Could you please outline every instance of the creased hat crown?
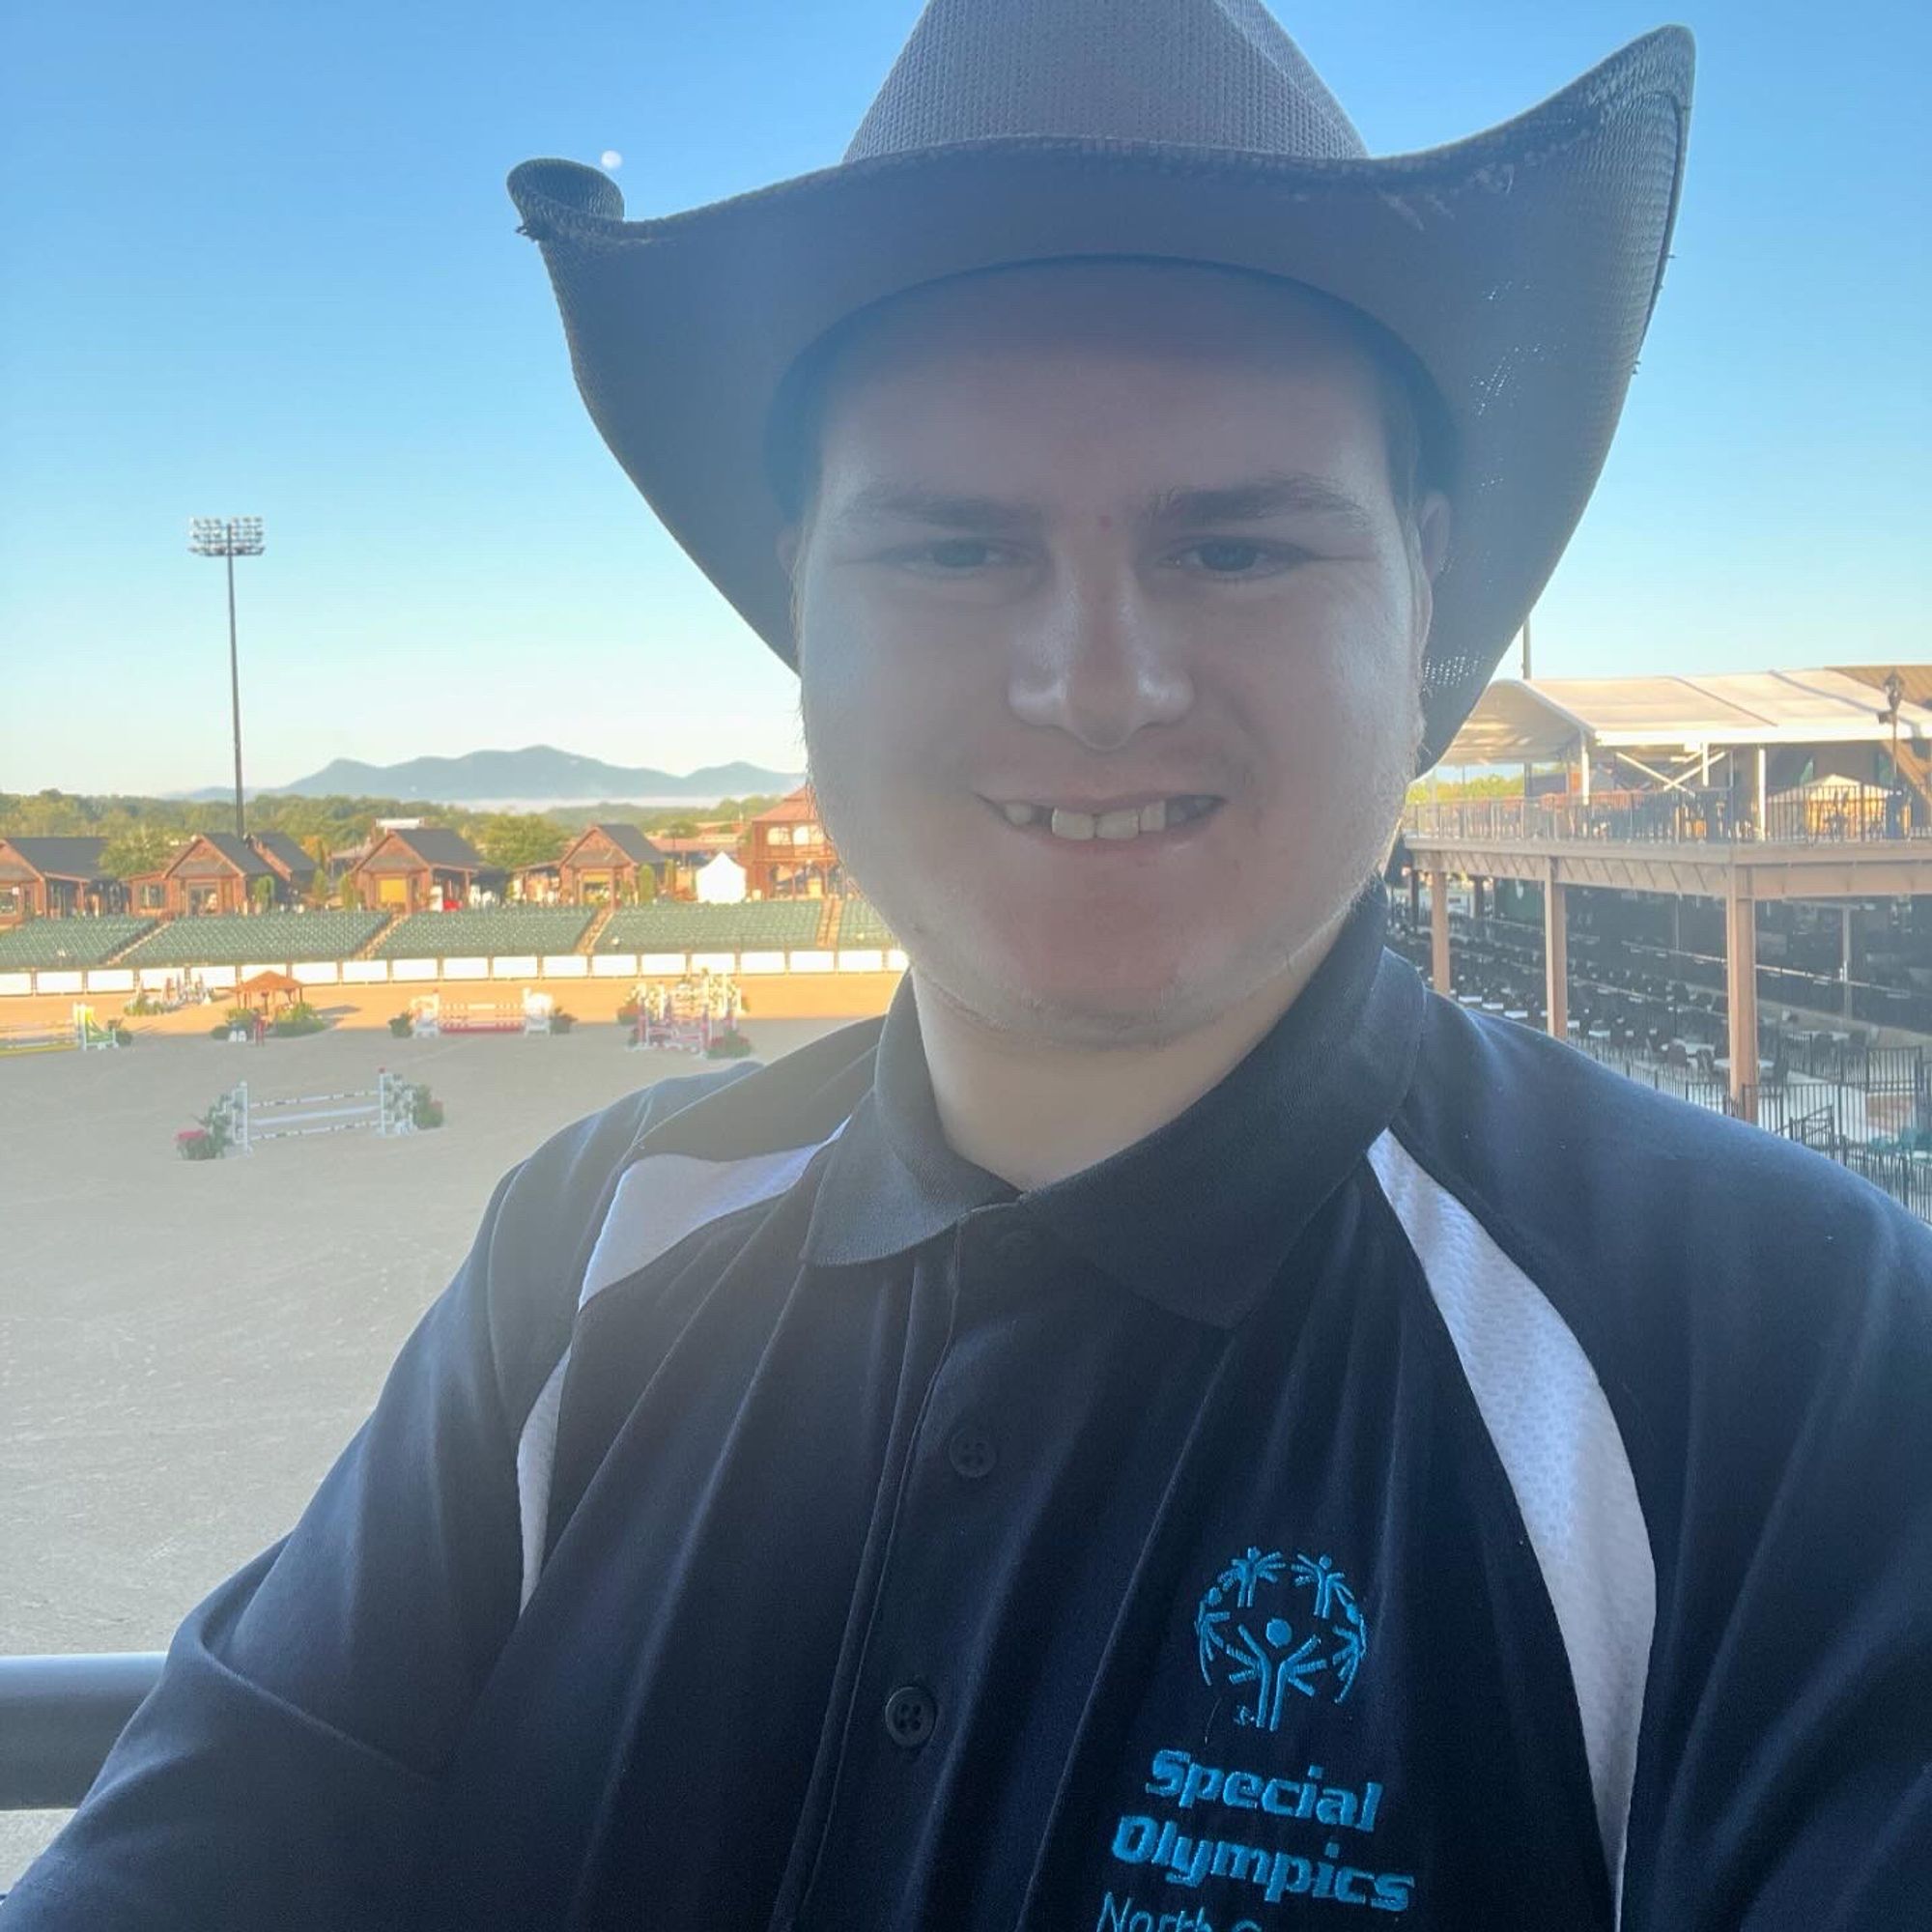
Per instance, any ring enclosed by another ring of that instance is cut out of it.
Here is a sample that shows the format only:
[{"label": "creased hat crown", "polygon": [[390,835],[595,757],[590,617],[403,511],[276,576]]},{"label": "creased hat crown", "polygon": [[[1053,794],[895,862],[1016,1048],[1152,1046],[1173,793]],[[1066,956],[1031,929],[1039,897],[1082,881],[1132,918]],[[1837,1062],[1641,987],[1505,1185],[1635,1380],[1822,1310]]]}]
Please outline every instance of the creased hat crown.
[{"label": "creased hat crown", "polygon": [[1231,149],[1310,160],[1359,158],[1367,152],[1356,129],[1293,41],[1257,0],[931,0],[846,151],[848,162],[990,139],[1065,138]]}]

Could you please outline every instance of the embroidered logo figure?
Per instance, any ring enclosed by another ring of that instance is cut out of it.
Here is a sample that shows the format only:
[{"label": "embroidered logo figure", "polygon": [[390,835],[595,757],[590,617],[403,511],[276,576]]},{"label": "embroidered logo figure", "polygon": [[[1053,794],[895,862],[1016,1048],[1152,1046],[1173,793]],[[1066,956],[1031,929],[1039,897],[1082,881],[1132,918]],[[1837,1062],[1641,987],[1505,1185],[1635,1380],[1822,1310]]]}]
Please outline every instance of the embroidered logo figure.
[{"label": "embroidered logo figure", "polygon": [[[1252,1693],[1236,1712],[1236,1722],[1273,1732],[1279,1729],[1288,1692],[1345,1703],[1368,1650],[1368,1627],[1345,1576],[1326,1553],[1312,1557],[1297,1553],[1290,1564],[1284,1553],[1250,1547],[1228,1563],[1201,1598],[1193,1623],[1203,1682]],[[1307,1594],[1304,1618],[1298,1625],[1279,1610],[1302,1610],[1294,1593]]]}]

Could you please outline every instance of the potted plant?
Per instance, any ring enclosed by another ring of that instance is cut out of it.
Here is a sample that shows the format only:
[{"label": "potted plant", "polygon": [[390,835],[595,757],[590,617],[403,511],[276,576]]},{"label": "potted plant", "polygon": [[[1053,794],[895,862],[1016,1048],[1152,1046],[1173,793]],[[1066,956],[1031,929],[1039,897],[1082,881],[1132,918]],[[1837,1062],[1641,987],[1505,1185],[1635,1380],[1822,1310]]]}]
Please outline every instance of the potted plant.
[{"label": "potted plant", "polygon": [[562,1034],[569,1033],[576,1023],[576,1016],[566,1010],[556,1009],[551,1015],[551,1029],[553,1033]]},{"label": "potted plant", "polygon": [[408,1010],[390,1015],[386,1024],[391,1036],[400,1039],[412,1037],[413,1026],[412,1016]]}]

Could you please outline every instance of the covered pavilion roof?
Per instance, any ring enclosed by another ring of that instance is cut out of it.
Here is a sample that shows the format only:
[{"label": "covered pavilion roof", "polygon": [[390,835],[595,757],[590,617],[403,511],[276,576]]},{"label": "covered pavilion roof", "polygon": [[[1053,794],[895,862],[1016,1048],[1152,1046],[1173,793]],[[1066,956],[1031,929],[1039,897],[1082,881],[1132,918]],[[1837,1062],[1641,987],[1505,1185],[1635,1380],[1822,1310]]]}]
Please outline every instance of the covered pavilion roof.
[{"label": "covered pavilion roof", "polygon": [[[1565,759],[1576,755],[1579,735],[1601,748],[1691,752],[1723,747],[1889,742],[1891,731],[1883,697],[1864,677],[1835,668],[1689,676],[1574,679],[1495,680],[1485,692],[1440,761],[1453,766]],[[1922,748],[1932,743],[1932,705],[1908,697],[1899,708],[1898,736]]]}]

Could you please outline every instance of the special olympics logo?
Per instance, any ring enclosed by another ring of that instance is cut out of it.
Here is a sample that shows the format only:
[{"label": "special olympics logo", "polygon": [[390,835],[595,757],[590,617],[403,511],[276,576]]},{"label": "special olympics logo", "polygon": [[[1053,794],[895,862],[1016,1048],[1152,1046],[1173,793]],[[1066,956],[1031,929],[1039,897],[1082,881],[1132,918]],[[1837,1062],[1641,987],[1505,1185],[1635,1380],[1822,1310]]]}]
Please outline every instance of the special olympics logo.
[{"label": "special olympics logo", "polygon": [[[1194,1625],[1203,1682],[1251,1691],[1251,1699],[1236,1710],[1236,1722],[1273,1732],[1279,1729],[1288,1692],[1344,1703],[1352,1689],[1369,1643],[1366,1623],[1346,1577],[1328,1555],[1295,1555],[1291,1564],[1281,1551],[1264,1552],[1252,1546],[1229,1562],[1199,1601]],[[1278,1611],[1294,1609],[1299,1624]],[[1296,1593],[1308,1594],[1305,1612]]]}]

